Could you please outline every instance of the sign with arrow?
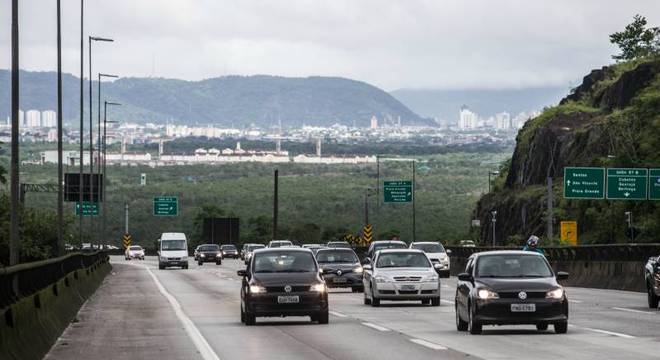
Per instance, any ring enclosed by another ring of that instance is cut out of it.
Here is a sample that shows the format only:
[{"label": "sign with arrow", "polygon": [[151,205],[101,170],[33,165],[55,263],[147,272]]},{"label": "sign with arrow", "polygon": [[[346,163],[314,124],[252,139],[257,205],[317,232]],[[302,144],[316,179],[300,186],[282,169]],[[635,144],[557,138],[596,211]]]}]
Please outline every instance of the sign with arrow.
[{"label": "sign with arrow", "polygon": [[122,241],[124,248],[125,249],[126,249],[131,245],[132,241],[132,235],[127,233],[122,236]]},{"label": "sign with arrow", "polygon": [[362,236],[363,243],[365,246],[369,246],[373,239],[373,226],[370,224],[368,224],[363,227]]},{"label": "sign with arrow", "polygon": [[566,167],[564,170],[564,198],[571,199],[605,199],[605,169],[603,168],[575,167]]},{"label": "sign with arrow", "polygon": [[412,181],[384,181],[384,186],[383,190],[385,203],[407,203],[412,201]]},{"label": "sign with arrow", "polygon": [[178,216],[178,201],[177,197],[165,196],[159,197],[154,197],[153,202],[153,216]]},{"label": "sign with arrow", "polygon": [[638,168],[607,168],[607,198],[614,200],[647,200],[648,182],[648,169]]}]

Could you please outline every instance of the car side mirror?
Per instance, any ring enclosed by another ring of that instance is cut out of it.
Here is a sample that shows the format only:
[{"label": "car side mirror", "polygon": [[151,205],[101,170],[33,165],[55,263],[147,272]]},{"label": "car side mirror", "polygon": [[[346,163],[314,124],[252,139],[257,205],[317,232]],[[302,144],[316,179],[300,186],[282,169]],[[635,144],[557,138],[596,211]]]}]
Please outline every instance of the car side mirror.
[{"label": "car side mirror", "polygon": [[372,270],[372,266],[369,264],[365,264],[364,266],[363,264],[363,269],[364,271],[368,271]]},{"label": "car side mirror", "polygon": [[363,258],[361,263],[364,264],[370,264],[371,261],[370,258],[366,257],[364,258]]},{"label": "car side mirror", "polygon": [[569,273],[561,271],[556,274],[556,279],[559,280],[567,280],[569,277]]},{"label": "car side mirror", "polygon": [[246,270],[238,270],[237,273],[238,276],[245,277],[247,274]]},{"label": "car side mirror", "polygon": [[466,273],[460,273],[458,276],[458,280],[462,281],[466,281],[470,282],[474,279],[473,278],[470,274]]},{"label": "car side mirror", "polygon": [[447,248],[446,252],[448,256],[452,254],[452,250],[448,249]]}]

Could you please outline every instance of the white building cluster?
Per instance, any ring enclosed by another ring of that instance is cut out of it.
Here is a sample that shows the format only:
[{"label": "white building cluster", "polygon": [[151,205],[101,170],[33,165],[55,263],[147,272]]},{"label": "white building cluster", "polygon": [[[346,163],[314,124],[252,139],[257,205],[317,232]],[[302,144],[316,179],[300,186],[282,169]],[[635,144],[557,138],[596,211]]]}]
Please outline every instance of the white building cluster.
[{"label": "white building cluster", "polygon": [[[19,110],[19,126],[22,128],[57,128],[57,112],[50,110],[41,111],[32,109],[24,112],[23,110]],[[6,120],[6,125],[11,127],[11,118],[9,115]]]}]

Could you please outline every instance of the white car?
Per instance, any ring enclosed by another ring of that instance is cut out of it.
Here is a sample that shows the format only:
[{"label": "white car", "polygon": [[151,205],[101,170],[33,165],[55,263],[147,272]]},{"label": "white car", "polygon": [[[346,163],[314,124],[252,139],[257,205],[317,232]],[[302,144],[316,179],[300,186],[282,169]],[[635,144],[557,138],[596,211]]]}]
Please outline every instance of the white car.
[{"label": "white car", "polygon": [[162,233],[159,242],[159,249],[158,253],[159,257],[159,269],[164,269],[167,267],[180,267],[183,269],[188,269],[188,254],[187,239],[185,233]]},{"label": "white car", "polygon": [[433,265],[423,251],[411,249],[390,249],[377,251],[371,264],[363,265],[364,275],[363,280],[365,305],[379,306],[382,300],[417,300],[425,304],[440,305],[440,285],[439,276],[435,269],[440,265]]},{"label": "white car", "polygon": [[444,247],[438,242],[414,242],[410,244],[410,249],[414,249],[421,250],[427,255],[433,264],[440,264],[440,267],[438,269],[438,273],[443,277],[449,277],[450,269],[450,260],[449,256],[451,253],[450,251],[446,251]]},{"label": "white car", "polygon": [[137,245],[133,245],[128,247],[125,252],[125,260],[137,259],[144,260],[145,256],[145,252],[143,248],[142,247]]}]

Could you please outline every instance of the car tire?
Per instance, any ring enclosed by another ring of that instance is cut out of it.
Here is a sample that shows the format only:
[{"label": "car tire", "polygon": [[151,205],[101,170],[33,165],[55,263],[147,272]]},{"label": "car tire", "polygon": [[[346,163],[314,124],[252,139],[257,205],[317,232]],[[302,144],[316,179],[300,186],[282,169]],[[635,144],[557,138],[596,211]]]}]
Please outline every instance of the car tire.
[{"label": "car tire", "polygon": [[198,266],[202,266],[203,264],[203,262],[202,261],[198,261]]},{"label": "car tire", "polygon": [[372,286],[371,293],[371,306],[374,307],[379,307],[380,305],[380,299],[376,298],[374,294],[373,288]]},{"label": "car tire", "polygon": [[435,298],[431,299],[431,306],[435,306],[434,307],[440,306],[440,297]]},{"label": "car tire", "polygon": [[649,308],[654,309],[658,308],[659,301],[659,297],[655,294],[653,287],[651,283],[647,283],[647,296],[648,304]]},{"label": "car tire", "polygon": [[363,299],[364,305],[371,305],[371,298],[370,300],[367,296],[367,294],[365,290]]},{"label": "car tire", "polygon": [[548,324],[546,323],[539,323],[541,324],[536,324],[536,327],[538,331],[544,331],[548,329]]},{"label": "car tire", "polygon": [[458,309],[458,305],[455,305],[456,324],[457,330],[461,332],[469,330],[468,329],[468,322],[464,321],[460,318],[460,315]]},{"label": "car tire", "polygon": [[469,306],[469,312],[468,327],[468,331],[473,335],[477,335],[482,333],[482,324],[475,320],[474,317],[473,310],[471,306]]},{"label": "car tire", "polygon": [[328,324],[329,322],[329,314],[327,310],[325,312],[321,312],[321,313],[317,315],[317,320],[319,324]]},{"label": "car tire", "polygon": [[245,313],[244,313],[242,305],[241,304],[240,315],[241,323],[245,323],[246,320]]},{"label": "car tire", "polygon": [[161,270],[166,269],[164,268],[166,267],[161,264],[159,264],[159,269]]},{"label": "car tire", "polygon": [[567,321],[564,321],[560,322],[554,323],[554,327],[555,333],[560,334],[565,334],[567,333],[568,323]]},{"label": "car tire", "polygon": [[187,264],[183,266],[182,265],[182,269],[188,270],[186,269],[188,269],[188,265]]},{"label": "car tire", "polygon": [[421,302],[422,305],[428,305],[430,303],[430,299],[422,299]]},{"label": "car tire", "polygon": [[222,264],[221,261],[216,261],[216,265],[221,265]]},{"label": "car tire", "polygon": [[245,318],[245,325],[250,326],[251,326],[256,324],[256,316],[248,312],[244,314]]},{"label": "car tire", "polygon": [[356,287],[352,287],[352,292],[355,293],[359,293],[364,292],[364,288],[361,286],[354,286]]}]

